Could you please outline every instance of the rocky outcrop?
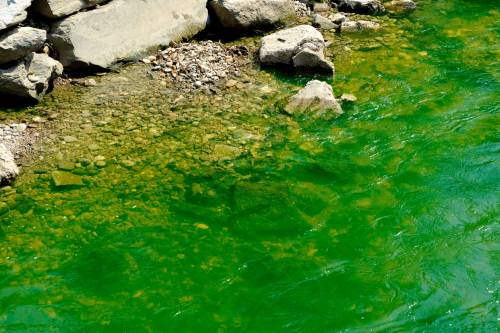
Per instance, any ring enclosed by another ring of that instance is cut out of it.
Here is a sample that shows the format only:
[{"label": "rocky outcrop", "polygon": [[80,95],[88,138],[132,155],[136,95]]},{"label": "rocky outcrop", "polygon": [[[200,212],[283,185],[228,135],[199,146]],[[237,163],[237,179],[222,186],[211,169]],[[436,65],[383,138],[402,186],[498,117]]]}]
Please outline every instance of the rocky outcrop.
[{"label": "rocky outcrop", "polygon": [[380,27],[379,23],[370,21],[360,20],[358,21],[346,21],[341,24],[341,32],[344,33],[354,33],[358,32],[377,31]]},{"label": "rocky outcrop", "polygon": [[292,1],[288,0],[211,0],[210,5],[217,17],[223,27],[228,28],[242,30],[253,30],[271,27],[287,20],[295,16],[295,9]]},{"label": "rocky outcrop", "polygon": [[20,23],[26,19],[27,15],[26,9],[31,5],[32,0],[0,0],[0,31],[8,27],[13,26]]},{"label": "rocky outcrop", "polygon": [[1,142],[0,145],[0,185],[7,185],[17,177],[19,173],[19,171],[14,159],[13,155],[10,150],[5,147]]},{"label": "rocky outcrop", "polygon": [[338,11],[348,12],[361,14],[376,15],[383,14],[385,11],[385,9],[381,2],[377,0],[336,0]]},{"label": "rocky outcrop", "polygon": [[267,36],[262,39],[259,57],[262,64],[267,65],[295,67],[295,69],[329,73],[333,74],[334,70],[333,64],[324,58],[324,53],[325,43],[323,37],[320,32],[311,26],[307,25],[302,25],[293,28],[282,30]]},{"label": "rocky outcrop", "polygon": [[40,14],[48,18],[54,19],[64,17],[74,13],[82,9],[94,6],[101,3],[105,2],[107,0],[34,0],[33,5],[33,9]]},{"label": "rocky outcrop", "polygon": [[309,82],[306,86],[295,95],[291,97],[285,108],[286,112],[291,115],[304,114],[315,119],[320,119],[327,120],[332,119],[343,113],[341,106],[337,101],[333,93],[332,87],[328,83],[315,80]]},{"label": "rocky outcrop", "polygon": [[91,11],[78,13],[62,20],[54,26],[49,38],[59,53],[61,63],[67,68],[78,68],[92,66],[106,68],[117,61],[135,55],[139,52],[153,46],[168,44],[173,41],[193,35],[201,30],[206,26],[208,15],[205,0],[115,0],[99,8]]},{"label": "rocky outcrop", "polygon": [[47,34],[45,30],[28,27],[19,27],[0,35],[0,64],[4,64],[21,58],[31,52],[37,51],[43,47],[44,43],[47,38]]},{"label": "rocky outcrop", "polygon": [[49,89],[53,79],[62,74],[63,68],[61,64],[47,55],[43,54],[31,53],[16,63],[9,67],[4,69],[0,69],[0,93],[15,96],[26,99],[38,101],[44,96]]}]

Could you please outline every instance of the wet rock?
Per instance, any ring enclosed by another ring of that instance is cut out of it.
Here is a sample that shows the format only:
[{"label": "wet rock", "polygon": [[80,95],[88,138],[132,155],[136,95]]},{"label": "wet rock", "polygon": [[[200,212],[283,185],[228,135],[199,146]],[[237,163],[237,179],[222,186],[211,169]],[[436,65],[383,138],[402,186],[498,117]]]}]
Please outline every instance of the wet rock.
[{"label": "wet rock", "polygon": [[26,10],[31,4],[32,0],[2,0],[0,3],[0,31],[8,27],[13,26],[23,21],[27,18],[27,14]]},{"label": "wet rock", "polygon": [[271,27],[279,23],[284,22],[295,16],[295,9],[292,2],[288,0],[211,0],[210,4],[222,26],[226,28],[242,30],[251,30]]},{"label": "wet rock", "polygon": [[358,21],[347,21],[342,23],[341,28],[341,32],[346,33],[364,32],[369,31],[377,31],[380,27],[379,23],[371,21],[360,20]]},{"label": "wet rock", "polygon": [[[325,59],[324,54],[325,43],[323,37],[320,32],[311,26],[306,25],[302,25],[293,28],[282,30],[267,36],[262,39],[259,55],[261,63],[265,65],[292,66],[296,69],[330,73],[334,73],[334,68],[332,63]],[[309,56],[310,61],[309,62],[307,56]]]},{"label": "wet rock", "polygon": [[349,93],[343,93],[340,98],[340,102],[348,104],[353,103],[357,101],[357,97],[353,94]]},{"label": "wet rock", "polygon": [[62,65],[57,61],[44,54],[31,53],[13,65],[5,69],[0,69],[0,94],[11,95],[26,99],[39,101],[47,92],[51,84],[52,80],[61,75],[63,71]]},{"label": "wet rock", "polygon": [[17,60],[32,52],[36,51],[42,48],[47,37],[47,34],[45,30],[28,27],[18,27],[0,35],[0,64],[2,64]]},{"label": "wet rock", "polygon": [[84,185],[81,177],[65,171],[53,171],[51,175],[55,186],[58,187],[63,187],[80,186]]},{"label": "wet rock", "polygon": [[52,19],[64,17],[74,13],[82,9],[94,6],[101,3],[105,2],[107,0],[34,0],[32,8],[36,12],[48,18]]},{"label": "wet rock", "polygon": [[73,68],[97,67],[106,68],[117,61],[134,55],[143,50],[156,45],[164,45],[184,37],[188,37],[202,30],[206,25],[208,14],[205,1],[201,0],[172,0],[168,1],[160,0],[115,0],[94,10],[78,13],[62,20],[55,24],[49,37],[59,54],[61,63],[66,67]]},{"label": "wet rock", "polygon": [[376,15],[383,14],[385,11],[385,9],[381,2],[377,0],[336,0],[338,11],[348,12],[361,14]]},{"label": "wet rock", "polygon": [[386,9],[392,12],[398,13],[402,13],[412,11],[416,9],[416,4],[414,1],[410,0],[393,0],[385,4]]},{"label": "wet rock", "polygon": [[330,30],[334,30],[340,27],[329,19],[322,16],[318,14],[315,14],[313,18],[313,25],[321,29]]},{"label": "wet rock", "polygon": [[0,185],[6,185],[13,181],[19,174],[19,170],[14,160],[14,157],[10,150],[6,148],[5,144],[0,143]]},{"label": "wet rock", "polygon": [[341,107],[335,98],[332,88],[328,83],[315,80],[309,82],[306,86],[295,95],[291,97],[285,109],[286,112],[291,115],[302,114],[306,114],[311,115],[315,118],[319,118],[327,120],[343,113]]}]

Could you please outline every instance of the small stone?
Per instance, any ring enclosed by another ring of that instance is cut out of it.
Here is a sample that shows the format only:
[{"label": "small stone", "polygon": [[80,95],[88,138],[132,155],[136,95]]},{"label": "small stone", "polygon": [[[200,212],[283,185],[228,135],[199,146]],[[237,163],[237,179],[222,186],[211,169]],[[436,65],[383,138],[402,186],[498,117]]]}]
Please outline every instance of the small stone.
[{"label": "small stone", "polygon": [[340,98],[340,101],[343,103],[353,103],[357,101],[357,97],[353,94],[349,93],[343,93]]},{"label": "small stone", "polygon": [[58,169],[65,171],[70,171],[74,169],[75,168],[75,164],[73,162],[69,161],[60,161],[58,164]]},{"label": "small stone", "polygon": [[96,161],[95,164],[97,167],[102,168],[106,166],[106,161],[100,160],[98,161]]},{"label": "small stone", "polygon": [[73,136],[64,136],[63,139],[66,143],[70,143],[78,141],[77,140],[77,138]]}]

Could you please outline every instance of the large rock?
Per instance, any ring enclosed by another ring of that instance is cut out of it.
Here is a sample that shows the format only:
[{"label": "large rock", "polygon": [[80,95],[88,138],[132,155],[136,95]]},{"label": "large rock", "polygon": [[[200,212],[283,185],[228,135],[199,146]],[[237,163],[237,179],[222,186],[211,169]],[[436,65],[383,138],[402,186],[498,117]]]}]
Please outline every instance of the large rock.
[{"label": "large rock", "polygon": [[33,5],[33,9],[37,12],[46,17],[51,19],[64,17],[74,13],[82,9],[94,6],[101,3],[105,2],[107,0],[34,0]]},{"label": "large rock", "polygon": [[39,50],[43,46],[45,41],[47,38],[47,34],[45,30],[28,27],[19,27],[0,35],[0,64],[7,63],[21,58],[31,52]]},{"label": "large rock", "polygon": [[50,87],[53,79],[61,75],[63,71],[62,65],[57,61],[44,54],[31,53],[10,67],[5,69],[0,69],[0,94],[17,96],[26,99],[39,101],[44,96]]},{"label": "large rock", "polygon": [[261,47],[259,53],[259,57],[262,64],[268,65],[292,66],[296,69],[332,73],[334,72],[333,64],[324,58],[324,53],[325,43],[323,37],[320,32],[311,26],[307,25],[302,25],[293,28],[282,30],[267,36],[262,39]]},{"label": "large rock", "polygon": [[59,54],[60,60],[65,67],[74,68],[93,66],[105,68],[117,61],[132,56],[152,46],[169,44],[170,42],[194,35],[205,27],[208,19],[208,13],[205,0],[116,0],[95,10],[79,13],[62,20],[54,26],[49,38],[53,43]]},{"label": "large rock", "polygon": [[6,28],[17,24],[23,21],[27,18],[27,14],[26,10],[31,4],[32,0],[0,0],[0,31]]},{"label": "large rock", "polygon": [[295,16],[295,9],[292,1],[288,0],[211,0],[210,5],[223,27],[242,30],[246,29],[250,30],[269,27],[285,21]]},{"label": "large rock", "polygon": [[18,176],[19,172],[17,165],[15,163],[13,155],[10,150],[6,148],[4,144],[0,143],[0,185],[4,185],[8,184]]},{"label": "large rock", "polygon": [[315,80],[309,82],[306,86],[295,95],[291,97],[285,108],[286,112],[292,115],[301,114],[306,114],[315,119],[319,119],[330,120],[343,113],[341,106],[337,101],[333,93],[332,87],[328,83]]},{"label": "large rock", "polygon": [[338,10],[345,12],[349,12],[361,14],[377,15],[385,13],[385,9],[381,2],[377,0],[336,0]]}]

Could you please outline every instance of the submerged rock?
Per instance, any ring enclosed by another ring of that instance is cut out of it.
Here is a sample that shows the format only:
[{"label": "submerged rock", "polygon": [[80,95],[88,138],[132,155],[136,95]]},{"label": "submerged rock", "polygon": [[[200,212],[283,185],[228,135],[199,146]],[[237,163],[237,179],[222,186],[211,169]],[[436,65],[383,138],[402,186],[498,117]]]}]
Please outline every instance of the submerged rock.
[{"label": "submerged rock", "polygon": [[385,13],[385,9],[381,2],[377,0],[336,0],[338,11],[349,12],[361,14],[377,15]]},{"label": "submerged rock", "polygon": [[195,34],[205,28],[208,16],[205,0],[116,0],[91,11],[81,12],[62,20],[55,25],[49,38],[53,43],[59,54],[61,63],[69,68],[94,67],[107,68],[118,60],[130,57],[152,46],[163,45]]},{"label": "submerged rock", "polygon": [[287,113],[292,115],[299,114],[306,114],[311,115],[315,118],[319,118],[328,120],[334,118],[334,117],[343,113],[342,108],[335,98],[332,88],[328,83],[315,80],[309,82],[306,86],[295,95],[291,97],[285,109]]},{"label": "submerged rock", "polygon": [[332,63],[325,59],[324,54],[325,43],[323,37],[320,32],[313,27],[308,25],[302,25],[293,28],[282,30],[267,36],[262,39],[259,57],[262,64],[267,65],[293,66],[295,69],[323,72],[331,74],[335,71]]},{"label": "submerged rock", "polygon": [[51,19],[64,17],[74,13],[82,9],[88,8],[107,1],[108,0],[34,0],[33,5],[33,9],[38,13],[46,17]]},{"label": "submerged rock", "polygon": [[58,187],[83,186],[84,184],[81,177],[65,171],[53,171],[51,175],[55,186]]},{"label": "submerged rock", "polygon": [[211,0],[210,5],[223,27],[242,30],[247,29],[249,30],[270,27],[283,22],[295,16],[295,9],[292,1],[288,0]]},{"label": "submerged rock", "polygon": [[0,3],[0,31],[8,27],[13,26],[23,21],[27,18],[27,13],[26,9],[31,5],[32,0],[2,0]]},{"label": "submerged rock", "polygon": [[14,160],[14,157],[10,150],[6,148],[4,144],[0,143],[0,185],[6,185],[13,181],[19,174],[19,170]]},{"label": "submerged rock", "polygon": [[0,94],[11,95],[27,99],[39,101],[47,92],[51,86],[52,80],[61,75],[63,71],[62,65],[57,61],[44,54],[31,53],[10,67],[4,69],[0,69]]},{"label": "submerged rock", "polygon": [[36,51],[42,48],[47,37],[47,34],[45,30],[28,27],[19,27],[0,35],[0,64],[2,64],[17,60],[32,52]]}]

